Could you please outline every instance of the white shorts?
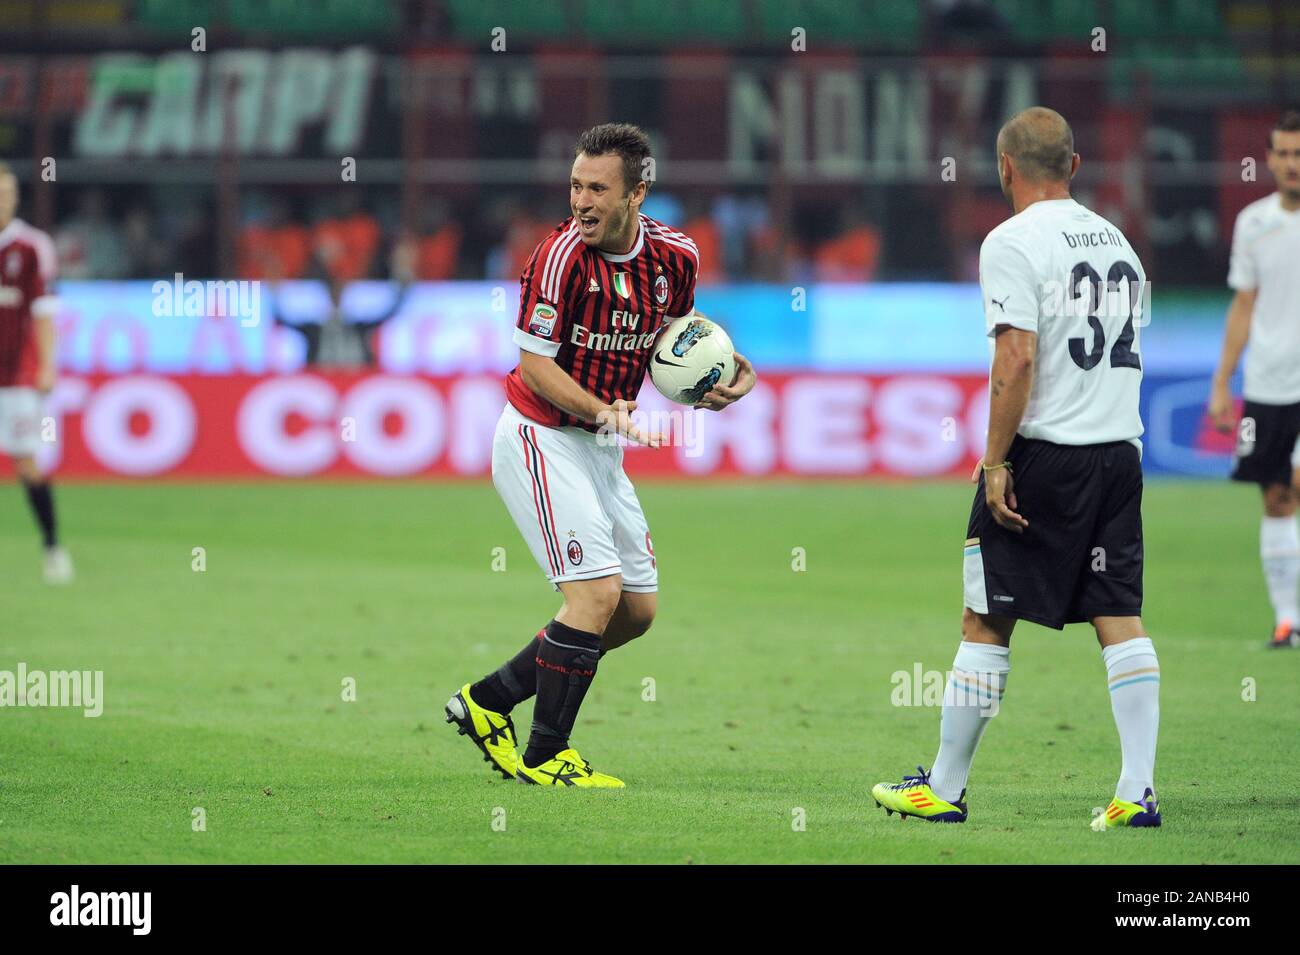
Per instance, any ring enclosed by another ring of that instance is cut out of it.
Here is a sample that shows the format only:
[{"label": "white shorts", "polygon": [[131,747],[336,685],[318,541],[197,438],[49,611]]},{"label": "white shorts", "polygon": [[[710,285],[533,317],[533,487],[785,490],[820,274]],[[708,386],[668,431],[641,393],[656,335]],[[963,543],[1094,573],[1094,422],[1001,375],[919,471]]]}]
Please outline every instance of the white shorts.
[{"label": "white shorts", "polygon": [[647,523],[633,486],[623,470],[623,448],[616,443],[600,444],[595,434],[576,427],[554,428],[538,424],[507,404],[498,422],[493,444],[492,465],[493,482],[536,560],[552,583],[623,575],[622,590],[635,593],[657,592],[657,568]]},{"label": "white shorts", "polygon": [[0,452],[13,457],[29,457],[35,455],[40,445],[41,407],[40,393],[34,388],[26,387],[0,387]]}]

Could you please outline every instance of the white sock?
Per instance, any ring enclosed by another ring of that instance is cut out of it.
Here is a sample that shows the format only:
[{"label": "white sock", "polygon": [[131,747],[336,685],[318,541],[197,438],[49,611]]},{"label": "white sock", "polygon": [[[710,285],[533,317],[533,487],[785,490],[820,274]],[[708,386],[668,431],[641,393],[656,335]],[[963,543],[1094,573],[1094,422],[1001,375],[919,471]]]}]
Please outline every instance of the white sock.
[{"label": "white sock", "polygon": [[942,799],[953,802],[961,798],[980,739],[992,716],[996,714],[1005,690],[1006,679],[1010,669],[1010,650],[1006,647],[962,641],[959,646],[944,696],[941,720],[940,747],[931,771],[930,787]]},{"label": "white sock", "polygon": [[1103,648],[1102,657],[1107,669],[1113,714],[1120,738],[1122,754],[1122,768],[1115,795],[1119,799],[1135,803],[1140,802],[1147,788],[1154,790],[1154,770],[1159,718],[1159,667],[1153,643],[1148,637],[1141,637]]},{"label": "white sock", "polygon": [[1297,604],[1297,585],[1300,581],[1300,534],[1294,517],[1265,517],[1261,520],[1260,541],[1260,553],[1271,602],[1275,612],[1275,625],[1288,620],[1292,626],[1300,626],[1300,609]]}]

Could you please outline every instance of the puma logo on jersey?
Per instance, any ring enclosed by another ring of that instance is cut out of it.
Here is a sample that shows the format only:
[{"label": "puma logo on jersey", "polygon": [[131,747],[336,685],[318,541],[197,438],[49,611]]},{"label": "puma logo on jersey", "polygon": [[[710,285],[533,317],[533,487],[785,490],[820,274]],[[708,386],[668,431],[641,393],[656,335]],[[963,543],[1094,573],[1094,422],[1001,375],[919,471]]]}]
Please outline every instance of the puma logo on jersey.
[{"label": "puma logo on jersey", "polygon": [[991,302],[996,305],[1005,313],[1004,303],[1008,300],[1010,296],[1006,295],[1000,302],[996,299],[991,298]]}]

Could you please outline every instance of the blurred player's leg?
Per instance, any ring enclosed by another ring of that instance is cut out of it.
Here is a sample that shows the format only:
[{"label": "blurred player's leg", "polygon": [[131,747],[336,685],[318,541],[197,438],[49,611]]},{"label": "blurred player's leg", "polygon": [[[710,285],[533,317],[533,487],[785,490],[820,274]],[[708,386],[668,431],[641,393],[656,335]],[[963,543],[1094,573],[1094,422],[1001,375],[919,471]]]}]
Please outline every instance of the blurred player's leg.
[{"label": "blurred player's leg", "polygon": [[1296,629],[1300,624],[1300,610],[1297,599],[1297,589],[1300,584],[1300,536],[1296,521],[1296,491],[1283,484],[1270,484],[1263,489],[1264,515],[1261,520],[1260,539],[1261,562],[1275,618],[1273,637],[1270,646],[1288,647],[1300,644],[1300,635]]},{"label": "blurred player's leg", "polygon": [[1102,657],[1106,667],[1113,714],[1121,742],[1122,766],[1114,797],[1103,816],[1093,822],[1097,828],[1123,826],[1152,827],[1161,825],[1158,804],[1154,792],[1154,772],[1159,720],[1159,665],[1153,642],[1147,637],[1140,617],[1095,617],[1092,621],[1102,648]]},{"label": "blurred player's leg", "polygon": [[38,446],[41,410],[39,393],[33,387],[0,388],[0,449],[9,455],[41,534],[44,549],[43,570],[46,583],[59,584],[73,580],[73,568],[69,556],[58,544],[55,508],[50,481],[40,473],[34,457]]}]

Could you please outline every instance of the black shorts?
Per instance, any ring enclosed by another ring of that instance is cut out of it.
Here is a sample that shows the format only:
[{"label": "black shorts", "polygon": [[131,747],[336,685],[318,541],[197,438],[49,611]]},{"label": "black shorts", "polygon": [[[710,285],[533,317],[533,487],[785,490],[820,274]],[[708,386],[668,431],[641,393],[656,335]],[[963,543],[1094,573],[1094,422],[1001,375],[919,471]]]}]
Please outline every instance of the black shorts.
[{"label": "black shorts", "polygon": [[1291,486],[1297,442],[1300,438],[1300,403],[1284,405],[1265,404],[1247,400],[1244,404],[1241,423],[1239,427],[1234,470],[1231,476],[1233,480],[1255,483],[1264,486],[1276,484]]},{"label": "black shorts", "polygon": [[1016,436],[1009,452],[1018,511],[1030,524],[1021,535],[998,526],[986,504],[983,475],[972,506],[964,552],[965,606],[975,611],[1023,619],[1056,629],[1097,616],[1133,616],[1141,614],[1143,565],[1141,505],[1143,479],[1138,448],[1126,441],[1074,447]]}]

